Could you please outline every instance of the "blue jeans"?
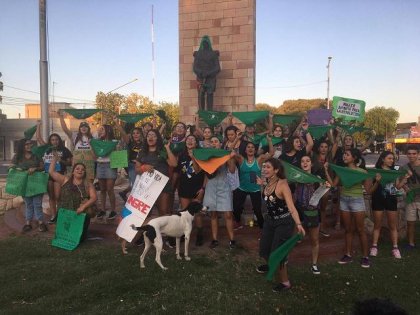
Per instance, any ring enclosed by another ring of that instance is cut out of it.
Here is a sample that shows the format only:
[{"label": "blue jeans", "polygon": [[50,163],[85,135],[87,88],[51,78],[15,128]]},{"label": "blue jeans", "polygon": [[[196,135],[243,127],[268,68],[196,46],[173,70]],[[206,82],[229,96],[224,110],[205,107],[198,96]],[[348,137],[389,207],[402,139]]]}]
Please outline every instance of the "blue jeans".
[{"label": "blue jeans", "polygon": [[130,186],[133,187],[137,174],[135,170],[135,163],[131,162],[128,162],[128,173]]},{"label": "blue jeans", "polygon": [[34,213],[35,215],[36,220],[41,221],[43,220],[43,215],[42,204],[43,194],[39,194],[31,197],[24,197],[24,201],[26,206],[25,212],[26,218],[27,221],[31,221],[33,219]]}]

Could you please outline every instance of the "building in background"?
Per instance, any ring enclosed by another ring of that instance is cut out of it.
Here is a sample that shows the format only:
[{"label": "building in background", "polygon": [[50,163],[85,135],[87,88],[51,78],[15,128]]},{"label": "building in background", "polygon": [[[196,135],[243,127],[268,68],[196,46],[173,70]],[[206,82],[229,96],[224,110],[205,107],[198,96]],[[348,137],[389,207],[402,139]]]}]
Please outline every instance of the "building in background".
[{"label": "building in background", "polygon": [[395,148],[399,149],[401,152],[405,152],[407,145],[417,145],[420,149],[420,115],[417,122],[403,123],[397,124],[394,141],[392,142],[395,144]]}]

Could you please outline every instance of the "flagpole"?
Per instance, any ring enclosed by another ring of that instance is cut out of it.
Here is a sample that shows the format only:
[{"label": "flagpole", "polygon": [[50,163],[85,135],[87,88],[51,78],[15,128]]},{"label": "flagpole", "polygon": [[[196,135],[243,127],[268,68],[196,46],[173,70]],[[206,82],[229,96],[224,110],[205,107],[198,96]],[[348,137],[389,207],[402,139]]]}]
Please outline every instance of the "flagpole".
[{"label": "flagpole", "polygon": [[328,57],[327,72],[327,109],[330,109],[330,99],[329,95],[330,91],[330,64],[332,57],[330,56]]}]

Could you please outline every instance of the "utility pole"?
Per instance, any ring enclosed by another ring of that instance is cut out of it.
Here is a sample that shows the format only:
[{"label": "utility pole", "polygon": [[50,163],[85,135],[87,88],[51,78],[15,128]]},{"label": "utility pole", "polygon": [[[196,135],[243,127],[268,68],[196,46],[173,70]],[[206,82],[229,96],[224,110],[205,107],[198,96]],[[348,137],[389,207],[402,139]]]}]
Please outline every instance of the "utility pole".
[{"label": "utility pole", "polygon": [[46,11],[46,0],[39,0],[39,28],[40,50],[40,93],[41,113],[42,131],[42,135],[43,139],[47,139],[49,134],[49,117],[48,104],[49,106],[48,97],[48,71],[47,48],[47,39],[46,18],[47,20]]}]

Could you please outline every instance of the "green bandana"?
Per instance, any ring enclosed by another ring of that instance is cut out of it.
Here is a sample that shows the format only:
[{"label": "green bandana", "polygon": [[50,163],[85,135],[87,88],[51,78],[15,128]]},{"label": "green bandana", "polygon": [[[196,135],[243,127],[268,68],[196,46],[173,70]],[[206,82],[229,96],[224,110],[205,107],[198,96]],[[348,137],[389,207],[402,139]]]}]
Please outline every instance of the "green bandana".
[{"label": "green bandana", "polygon": [[[277,145],[283,141],[284,139],[285,138],[277,137],[272,137],[272,142],[273,146]],[[265,137],[261,139],[260,144],[263,148],[264,147],[268,146],[268,142],[266,137]]]},{"label": "green bandana", "polygon": [[47,151],[51,148],[53,147],[48,144],[44,144],[46,145],[37,146],[33,146],[31,149],[31,152],[36,156],[41,159]]},{"label": "green bandana", "polygon": [[317,126],[310,126],[308,129],[309,132],[313,138],[318,139],[320,138],[331,129],[334,127],[330,125],[319,125]]},{"label": "green bandana", "polygon": [[300,234],[296,234],[290,238],[279,247],[271,253],[268,261],[269,269],[266,278],[268,280],[272,280],[274,276],[277,271],[278,266],[282,263],[291,251],[294,248],[298,241],[302,239],[304,237]]},{"label": "green bandana", "polygon": [[290,164],[284,161],[282,161],[283,165],[285,169],[286,176],[288,181],[293,182],[306,184],[309,183],[323,183],[326,181],[312,174],[306,172],[301,169]]},{"label": "green bandana", "polygon": [[207,148],[202,148],[198,149],[193,149],[193,156],[198,160],[204,161],[208,161],[209,159],[214,158],[223,157],[231,153],[229,152],[231,151],[221,149]]},{"label": "green bandana", "polygon": [[252,125],[256,123],[265,119],[269,115],[269,111],[256,111],[252,112],[233,112],[232,115],[238,119],[246,125]]},{"label": "green bandana", "polygon": [[260,142],[264,139],[266,139],[266,135],[264,134],[262,135],[256,134],[252,137],[248,135],[245,134],[248,140],[244,140],[247,141],[254,143],[257,146],[259,146]]},{"label": "green bandana", "polygon": [[121,120],[122,120],[127,123],[131,123],[134,124],[141,120],[145,118],[153,115],[154,114],[146,113],[138,113],[136,114],[123,114],[116,116]]},{"label": "green bandana", "polygon": [[31,140],[34,135],[35,134],[37,129],[37,125],[34,126],[25,130],[24,133],[24,138],[28,140]]},{"label": "green bandana", "polygon": [[91,139],[90,143],[92,148],[94,152],[97,157],[103,157],[107,156],[114,150],[118,143],[119,142],[113,141],[104,141],[96,139]]},{"label": "green bandana", "polygon": [[294,121],[298,121],[302,118],[301,117],[300,115],[283,115],[277,114],[273,116],[273,122],[276,123],[283,125],[287,125],[293,123]]},{"label": "green bandana", "polygon": [[335,126],[342,128],[345,132],[351,135],[355,134],[354,133],[366,131],[371,131],[372,129],[360,126],[343,125],[335,124]]},{"label": "green bandana", "polygon": [[99,109],[64,109],[62,110],[73,116],[74,118],[79,119],[84,119],[88,118],[97,113],[103,110]]},{"label": "green bandana", "polygon": [[345,188],[349,188],[354,185],[358,183],[362,182],[367,179],[375,177],[376,173],[375,174],[365,173],[357,170],[351,169],[347,167],[343,167],[335,165],[336,164],[329,163],[329,165],[333,171],[337,174],[341,181],[341,182]]},{"label": "green bandana", "polygon": [[218,125],[227,117],[228,113],[224,112],[210,111],[199,110],[198,112],[199,118],[201,118],[208,126],[212,127]]},{"label": "green bandana", "polygon": [[378,172],[381,176],[380,184],[385,184],[390,183],[396,181],[396,179],[406,174],[407,173],[406,171],[392,170],[388,170],[373,168],[369,168],[371,169],[367,169],[368,173],[375,177]]},{"label": "green bandana", "polygon": [[183,142],[172,142],[170,145],[170,150],[176,155],[180,153],[185,150],[185,141],[181,141]]},{"label": "green bandana", "polygon": [[418,194],[420,194],[420,188],[414,188],[416,189],[412,189],[407,193],[405,202],[407,203],[405,204],[409,204],[415,201],[415,196]]}]

